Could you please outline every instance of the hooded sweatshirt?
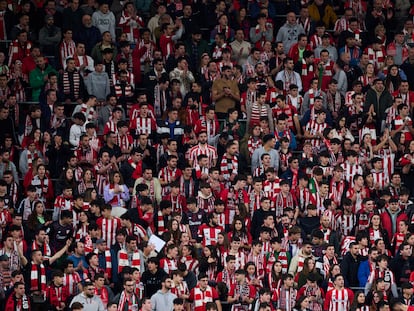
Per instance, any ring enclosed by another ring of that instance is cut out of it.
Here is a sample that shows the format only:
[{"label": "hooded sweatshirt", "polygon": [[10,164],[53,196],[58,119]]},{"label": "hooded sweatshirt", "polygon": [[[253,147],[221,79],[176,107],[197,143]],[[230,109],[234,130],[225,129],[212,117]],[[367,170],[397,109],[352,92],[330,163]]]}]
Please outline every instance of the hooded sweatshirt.
[{"label": "hooded sweatshirt", "polygon": [[100,30],[101,34],[106,31],[109,31],[111,35],[113,42],[116,38],[115,31],[115,17],[113,13],[109,11],[105,14],[103,13],[99,10],[98,10],[93,13],[92,18],[92,24]]}]

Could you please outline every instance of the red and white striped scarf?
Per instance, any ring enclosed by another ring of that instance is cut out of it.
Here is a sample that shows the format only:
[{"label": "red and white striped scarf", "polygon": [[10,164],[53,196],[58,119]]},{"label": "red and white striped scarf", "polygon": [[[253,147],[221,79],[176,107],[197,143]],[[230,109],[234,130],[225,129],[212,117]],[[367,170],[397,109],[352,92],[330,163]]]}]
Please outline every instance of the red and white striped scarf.
[{"label": "red and white striped scarf", "polygon": [[[104,253],[105,257],[105,271],[110,277],[112,274],[112,260],[111,253],[109,248],[107,248]],[[98,250],[96,247],[94,251],[97,255],[98,254]]]},{"label": "red and white striped scarf", "polygon": [[[77,55],[77,53],[75,53],[74,55],[73,53],[73,58],[75,62],[75,66],[78,68],[82,65],[84,65],[82,66],[88,67],[88,59],[86,55],[81,56]],[[82,64],[80,63],[80,58],[82,58]]]},{"label": "red and white striped scarf", "polygon": [[179,182],[180,180],[180,193],[182,193],[186,195],[186,197],[192,197],[193,195],[194,197],[194,182],[193,178],[190,178],[188,181],[189,186],[188,184],[189,191],[188,196],[187,195],[185,191],[186,188],[185,183],[186,185],[186,181],[183,176],[181,176]]},{"label": "red and white striped scarf", "polygon": [[344,194],[345,188],[345,181],[343,180],[336,182],[332,179],[330,185],[330,198],[337,206],[341,206],[342,196]]},{"label": "red and white striped scarf", "polygon": [[302,76],[308,76],[309,73],[313,73],[314,72],[314,68],[313,64],[308,65],[308,63],[307,65],[305,59],[302,59]]},{"label": "red and white striped scarf", "polygon": [[124,289],[121,294],[117,311],[123,311],[125,310],[125,306],[128,305],[127,311],[128,310],[133,310],[132,306],[137,306],[138,304],[138,300],[134,293],[129,298],[127,295]]},{"label": "red and white striped scarf", "polygon": [[310,34],[311,24],[311,20],[308,16],[305,20],[306,21],[302,21],[299,17],[297,20],[297,23],[301,25],[302,25],[303,28],[306,34],[308,35]]},{"label": "red and white striped scarf", "polygon": [[39,245],[35,242],[37,241],[33,241],[31,250],[33,251],[35,250],[39,250],[41,251],[43,256],[45,257],[49,257],[53,255],[52,254],[50,246],[45,242],[40,248]]},{"label": "red and white striped scarf", "polygon": [[261,138],[256,138],[252,136],[250,136],[248,140],[248,151],[251,158],[255,150],[262,146],[262,142]]},{"label": "red and white striped scarf", "polygon": [[84,103],[82,103],[81,108],[81,112],[85,115],[87,122],[90,122],[94,120],[95,118],[95,111],[94,107],[89,107]]},{"label": "red and white striped scarf", "polygon": [[74,41],[72,40],[68,42],[64,41],[63,40],[60,46],[60,54],[62,67],[64,67],[66,62],[66,59],[71,56],[75,54],[76,49],[76,45]]},{"label": "red and white striped scarf", "polygon": [[292,195],[290,194],[292,193],[288,193],[286,197],[281,193],[280,193],[276,196],[275,201],[275,211],[276,217],[281,217],[283,214],[284,209],[288,207],[294,207],[294,200]]},{"label": "red and white striped scarf", "polygon": [[31,264],[30,285],[30,290],[31,292],[38,291],[45,293],[47,288],[46,277],[46,270],[44,265],[42,264],[35,264],[33,261]]},{"label": "red and white striped scarf", "polygon": [[131,267],[136,268],[141,271],[141,265],[140,254],[138,250],[134,251],[132,255],[132,259],[133,260],[129,261],[129,255],[125,249],[121,249],[118,254],[118,273],[121,273],[124,267]]},{"label": "red and white striped scarf", "polygon": [[311,200],[310,201],[311,195],[310,191],[308,188],[304,188],[302,189],[299,187],[297,187],[296,190],[296,196],[299,207],[301,211],[305,211],[307,207]]},{"label": "red and white striped scarf", "polygon": [[231,33],[230,28],[229,26],[225,26],[224,29],[221,25],[217,25],[217,33],[221,33],[225,35],[226,41],[230,39]]},{"label": "red and white striped scarf", "polygon": [[159,234],[160,235],[166,231],[165,223],[164,219],[164,215],[162,213],[160,209],[157,214],[157,229],[158,227],[157,234]]},{"label": "red and white striped scarf", "polygon": [[226,182],[227,185],[229,186],[231,174],[237,174],[238,172],[238,159],[236,155],[231,156],[229,160],[227,153],[225,153],[220,164],[220,171],[221,175]]},{"label": "red and white striped scarf", "polygon": [[81,279],[78,273],[76,272],[71,273],[73,274],[69,274],[65,273],[64,276],[63,281],[63,285],[68,287],[70,296],[71,295],[76,295],[78,291],[77,286],[81,281]]},{"label": "red and white striped scarf", "polygon": [[338,261],[335,255],[332,259],[329,259],[325,254],[323,257],[323,268],[325,273],[325,277],[327,277],[329,274],[330,267],[334,265],[338,264]]},{"label": "red and white striped scarf", "polygon": [[[345,46],[345,50],[344,48],[345,53],[349,53],[351,55],[351,59],[359,59],[359,49],[356,47],[349,48],[346,44]],[[357,35],[355,32],[355,39]],[[351,51],[352,48],[352,53]]]},{"label": "red and white striped scarf", "polygon": [[132,143],[132,138],[131,136],[127,134],[121,135],[118,132],[117,136],[117,140],[116,144],[121,148],[121,150],[125,149],[129,149],[131,147]]},{"label": "red and white striped scarf", "polygon": [[71,88],[71,82],[69,77],[69,73],[68,71],[64,71],[63,76],[63,91],[65,95],[70,95],[76,97],[74,98],[78,98],[80,94],[79,95],[80,87],[80,83],[81,79],[80,74],[76,71],[73,72],[72,79],[73,89],[73,93],[72,95]]}]

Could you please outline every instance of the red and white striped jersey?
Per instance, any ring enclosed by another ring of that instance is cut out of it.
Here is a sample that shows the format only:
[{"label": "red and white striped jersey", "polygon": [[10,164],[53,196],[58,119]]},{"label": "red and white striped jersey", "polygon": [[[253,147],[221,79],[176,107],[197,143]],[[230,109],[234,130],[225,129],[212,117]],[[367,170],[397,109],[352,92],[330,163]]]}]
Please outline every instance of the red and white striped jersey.
[{"label": "red and white striped jersey", "polygon": [[339,216],[337,220],[338,228],[341,233],[342,236],[347,236],[351,235],[352,231],[356,225],[356,215],[352,213],[352,214],[347,215],[343,214]]},{"label": "red and white striped jersey", "polygon": [[[324,129],[328,127],[327,123],[319,123],[315,120],[311,120],[306,126],[304,131],[308,131],[311,135],[317,135],[317,133],[323,133]],[[314,147],[319,147],[321,144],[321,140],[319,139],[312,139],[308,140],[312,145]]]},{"label": "red and white striped jersey", "polygon": [[102,236],[103,238],[106,242],[108,248],[110,248],[116,241],[116,234],[117,230],[121,228],[121,223],[119,218],[114,217],[110,219],[104,218],[105,217],[100,217],[96,222],[102,232]]},{"label": "red and white striped jersey", "polygon": [[213,161],[218,159],[218,157],[216,148],[207,144],[203,146],[199,144],[190,149],[189,152],[189,160],[194,162],[193,163],[193,167],[194,167],[198,164],[197,159],[198,156],[202,154],[207,155],[209,160],[209,167],[210,169],[213,165]]},{"label": "red and white striped jersey", "polygon": [[388,174],[384,171],[377,172],[377,171],[372,170],[371,172],[373,176],[373,179],[374,185],[378,185],[379,186],[379,190],[383,190],[388,186],[389,182],[389,178]]},{"label": "red and white striped jersey", "polygon": [[291,130],[295,130],[293,119],[293,117],[298,115],[298,111],[297,110],[294,106],[290,104],[286,104],[284,108],[280,108],[280,107],[276,105],[276,106],[272,108],[272,113],[274,120],[274,124],[276,124],[277,118],[283,113],[285,113],[288,117],[287,125]]},{"label": "red and white striped jersey", "polygon": [[271,199],[271,205],[274,209],[274,201],[277,194],[280,193],[280,180],[277,176],[276,179],[273,181],[265,180],[263,183],[263,190],[265,194],[265,196]]},{"label": "red and white striped jersey", "polygon": [[389,177],[394,171],[395,157],[395,153],[390,147],[386,149],[382,148],[379,150],[378,151],[378,156],[380,156],[383,160],[383,169],[387,174]]},{"label": "red and white striped jersey", "polygon": [[353,184],[353,179],[356,174],[360,174],[361,175],[363,174],[363,170],[361,166],[357,164],[351,164],[347,161],[343,163],[342,162],[341,166],[344,170],[344,179],[349,183],[350,187],[353,187],[354,183]]},{"label": "red and white striped jersey", "polygon": [[345,288],[339,290],[338,289],[334,289],[327,292],[326,297],[324,304],[324,310],[331,311],[349,311],[352,302],[354,297],[354,294],[352,290]]},{"label": "red and white striped jersey", "polygon": [[311,201],[311,193],[309,189],[308,188],[304,188],[302,189],[299,187],[297,187],[295,191],[295,195],[298,206],[301,211],[305,211],[308,205]]},{"label": "red and white striped jersey", "polygon": [[145,117],[137,117],[135,118],[130,120],[130,124],[129,127],[131,131],[134,130],[136,135],[145,134],[149,135],[156,131],[157,126],[154,119],[149,117],[143,118]]},{"label": "red and white striped jersey", "polygon": [[319,216],[325,211],[324,202],[327,198],[328,200],[328,196],[324,197],[321,196],[319,192],[312,194],[310,199],[311,203],[315,205],[317,210],[317,215]]},{"label": "red and white striped jersey", "polygon": [[[234,255],[236,259],[235,262],[235,270],[242,269],[244,269],[244,267],[246,263],[248,260],[246,260],[246,256],[244,252],[244,251],[239,250],[239,252],[235,255]],[[227,269],[227,266],[226,259],[230,252],[226,251],[221,254],[221,261],[224,266],[225,269]]]},{"label": "red and white striped jersey", "polygon": [[180,169],[176,168],[172,169],[167,166],[166,166],[160,170],[159,173],[158,177],[161,182],[161,180],[168,183],[167,185],[162,186],[162,196],[166,195],[170,192],[171,188],[170,188],[169,184],[176,180],[180,180],[179,179],[182,175],[182,173]]},{"label": "red and white striped jersey", "polygon": [[345,193],[346,187],[346,182],[343,180],[336,182],[332,179],[330,183],[330,187],[329,198],[338,206],[340,206],[342,201],[342,198]]},{"label": "red and white striped jersey", "polygon": [[354,205],[354,212],[357,213],[362,209],[362,203],[363,199],[369,196],[369,191],[364,188],[363,188],[359,191],[358,191],[353,188],[352,188],[347,191],[346,196],[347,198],[352,199],[352,198],[356,192],[356,199]]},{"label": "red and white striped jersey", "polygon": [[202,237],[202,242],[203,246],[213,245],[213,246],[217,244],[218,233],[219,234],[222,230],[223,232],[223,228],[219,226],[214,227],[210,227],[210,226],[204,223],[199,227],[198,231],[198,235],[201,239]]}]

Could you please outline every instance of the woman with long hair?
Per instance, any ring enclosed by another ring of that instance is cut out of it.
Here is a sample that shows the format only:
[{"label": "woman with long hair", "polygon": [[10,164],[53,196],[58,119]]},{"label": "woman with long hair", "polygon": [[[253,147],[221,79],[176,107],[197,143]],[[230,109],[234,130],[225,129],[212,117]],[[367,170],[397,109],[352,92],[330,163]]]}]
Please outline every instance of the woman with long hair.
[{"label": "woman with long hair", "polygon": [[394,64],[390,66],[388,66],[388,73],[387,75],[384,83],[386,88],[391,94],[398,90],[401,83],[402,79],[399,72],[399,68],[398,65]]},{"label": "woman with long hair", "polygon": [[390,250],[391,248],[390,240],[388,234],[387,230],[386,230],[382,227],[380,215],[378,211],[375,211],[373,215],[371,216],[370,223],[368,228],[369,240],[372,246],[373,245],[374,245],[376,240],[381,239],[384,241],[386,248]]},{"label": "woman with long hair", "polygon": [[53,185],[52,181],[50,179],[47,174],[46,167],[44,164],[39,164],[41,165],[38,165],[36,170],[37,172],[35,176],[34,175],[30,183],[32,186],[36,187],[37,198],[45,203],[46,207],[51,207],[54,198]]},{"label": "woman with long hair", "polygon": [[370,63],[369,62],[365,69],[364,74],[357,79],[362,82],[363,86],[363,91],[366,91],[371,88],[375,79],[376,79],[375,68],[374,64]]},{"label": "woman with long hair", "polygon": [[383,238],[378,238],[375,242],[374,244],[378,251],[378,255],[382,255],[383,254],[388,256],[392,256],[391,250],[387,248],[386,243]]},{"label": "woman with long hair", "polygon": [[325,291],[326,292],[327,292],[332,289],[334,289],[334,285],[333,281],[335,276],[342,273],[341,270],[340,265],[338,264],[333,264],[329,269],[329,278],[325,280],[322,286]]},{"label": "woman with long hair", "polygon": [[252,238],[249,232],[247,231],[244,220],[242,217],[236,215],[233,220],[233,222],[232,227],[231,225],[232,231],[228,234],[230,241],[233,237],[237,237],[240,239],[241,243],[241,248],[248,252],[251,248]]},{"label": "woman with long hair", "polygon": [[94,177],[93,173],[91,169],[85,169],[82,173],[82,177],[78,185],[78,192],[79,194],[83,194],[85,193],[87,189],[94,188],[96,187],[96,185],[94,181]]},{"label": "woman with long hair", "polygon": [[302,296],[297,300],[293,310],[296,311],[311,311],[311,309],[309,308],[310,298],[304,295],[305,296]]},{"label": "woman with long hair", "polygon": [[212,245],[209,245],[204,247],[199,261],[199,270],[200,274],[205,273],[211,281],[212,280],[217,276],[218,264],[218,257],[216,248]]},{"label": "woman with long hair", "polygon": [[304,263],[303,270],[297,274],[296,279],[297,277],[296,283],[297,282],[299,288],[306,284],[308,276],[312,274],[317,282],[318,283],[322,282],[322,278],[316,267],[316,263],[314,258],[310,257],[309,257],[304,260]]},{"label": "woman with long hair", "polygon": [[98,194],[95,188],[89,188],[83,193],[84,209],[85,210],[89,210],[90,203],[98,199]]},{"label": "woman with long hair", "polygon": [[52,137],[49,131],[45,131],[42,136],[41,142],[40,145],[40,152],[41,152],[44,159],[44,163],[47,165],[49,164],[49,160],[46,154],[49,149],[52,145]]},{"label": "woman with long hair", "polygon": [[181,256],[179,260],[181,263],[185,263],[187,268],[189,271],[193,271],[196,275],[198,275],[199,267],[199,263],[198,259],[197,252],[194,246],[190,245],[183,245],[181,248]]},{"label": "woman with long hair", "polygon": [[219,258],[223,255],[222,254],[228,251],[230,247],[230,243],[228,235],[225,231],[223,231],[219,233],[217,239],[217,246],[216,244],[217,249],[217,253]]},{"label": "woman with long hair", "polygon": [[352,302],[351,306],[350,311],[370,311],[370,307],[366,304],[366,297],[363,291],[357,291],[354,296],[353,302]]},{"label": "woman with long hair", "polygon": [[73,196],[78,194],[77,182],[76,182],[73,169],[69,168],[67,168],[61,173],[60,177],[56,183],[55,195],[60,195],[62,194],[64,189],[69,186],[71,189],[72,187],[72,192]]},{"label": "woman with long hair", "polygon": [[240,9],[234,11],[234,15],[232,19],[231,20],[231,25],[233,29],[242,29],[244,34],[244,40],[249,41],[249,35],[251,26],[250,23],[249,18],[247,14],[247,9],[244,7],[240,7]]},{"label": "woman with long hair", "polygon": [[259,291],[259,289],[263,287],[263,285],[262,280],[258,277],[257,272],[256,266],[253,261],[248,261],[250,262],[247,262],[244,269],[246,272],[246,280],[248,284],[255,287],[257,292]]},{"label": "woman with long hair", "polygon": [[109,183],[104,188],[104,198],[105,202],[111,204],[113,212],[117,215],[121,215],[126,212],[126,202],[130,201],[130,196],[128,186],[124,184],[123,178],[120,172],[116,171],[111,173],[109,177]]},{"label": "woman with long hair", "polygon": [[81,211],[78,215],[78,223],[76,227],[75,234],[75,239],[76,241],[80,241],[82,238],[86,238],[88,235],[88,228],[89,224],[88,215],[85,211]]},{"label": "woman with long hair", "polygon": [[174,240],[174,243],[178,245],[181,234],[180,226],[179,222],[175,219],[172,219],[168,221],[167,226],[167,230],[171,233]]},{"label": "woman with long hair", "polygon": [[27,239],[28,241],[31,236],[34,238],[34,233],[37,229],[42,227],[46,228],[50,226],[52,223],[52,221],[50,217],[46,212],[45,206],[43,202],[39,200],[38,200],[34,202],[33,206],[33,210],[31,214],[29,216],[27,220],[26,225],[28,230],[25,231],[25,237],[27,233]]},{"label": "woman with long hair", "polygon": [[270,295],[272,296],[277,292],[278,292],[281,287],[283,283],[282,278],[283,273],[282,272],[282,263],[279,261],[275,261],[272,266],[272,268],[270,272],[265,274],[263,282],[264,287],[266,287],[270,289],[272,294]]}]

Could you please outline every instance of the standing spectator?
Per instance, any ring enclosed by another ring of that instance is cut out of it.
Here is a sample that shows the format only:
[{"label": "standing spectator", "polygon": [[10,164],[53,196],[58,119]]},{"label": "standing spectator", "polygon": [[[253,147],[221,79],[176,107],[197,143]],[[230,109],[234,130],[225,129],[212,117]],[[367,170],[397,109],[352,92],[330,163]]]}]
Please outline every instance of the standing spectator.
[{"label": "standing spectator", "polygon": [[171,277],[167,275],[168,276],[164,276],[161,280],[161,289],[157,291],[154,295],[151,296],[151,300],[152,310],[154,311],[171,310],[173,306],[173,302],[177,297],[176,295],[171,293],[172,281]]},{"label": "standing spectator", "polygon": [[352,241],[349,246],[349,250],[342,260],[341,265],[341,270],[343,274],[342,278],[349,287],[359,287],[358,274],[358,270],[361,260],[361,256],[360,258],[358,244]]},{"label": "standing spectator", "polygon": [[98,28],[102,34],[107,31],[109,31],[113,40],[115,40],[116,36],[115,31],[115,17],[113,13],[109,10],[109,6],[107,2],[102,2],[99,7],[99,10],[95,11],[92,15],[92,25]]},{"label": "standing spectator", "polygon": [[82,24],[83,17],[82,16],[82,11],[79,7],[80,0],[68,0],[69,4],[63,11],[63,17],[62,28],[65,29],[71,29],[73,33],[77,36],[80,33]]},{"label": "standing spectator", "polygon": [[[85,309],[83,310],[88,311],[103,311],[105,310],[102,301],[99,296],[95,295],[95,288],[93,283],[89,281],[85,283],[83,288],[83,292],[75,296],[72,300],[70,305],[71,307],[75,304],[79,302],[83,305]],[[74,0],[72,1],[76,1],[78,0]]]},{"label": "standing spectator", "polygon": [[236,81],[230,79],[232,78],[231,68],[227,66],[223,66],[222,71],[222,77],[214,81],[212,87],[212,99],[215,103],[215,109],[218,119],[225,119],[227,112],[229,108],[235,108],[236,102],[240,101],[240,93]]},{"label": "standing spectator", "polygon": [[298,41],[298,38],[300,34],[305,33],[304,29],[303,29],[302,25],[297,23],[296,16],[295,12],[291,11],[287,13],[286,18],[287,18],[286,22],[279,30],[276,37],[276,41],[280,41],[283,43],[284,49],[286,55],[289,51],[292,45]]}]

